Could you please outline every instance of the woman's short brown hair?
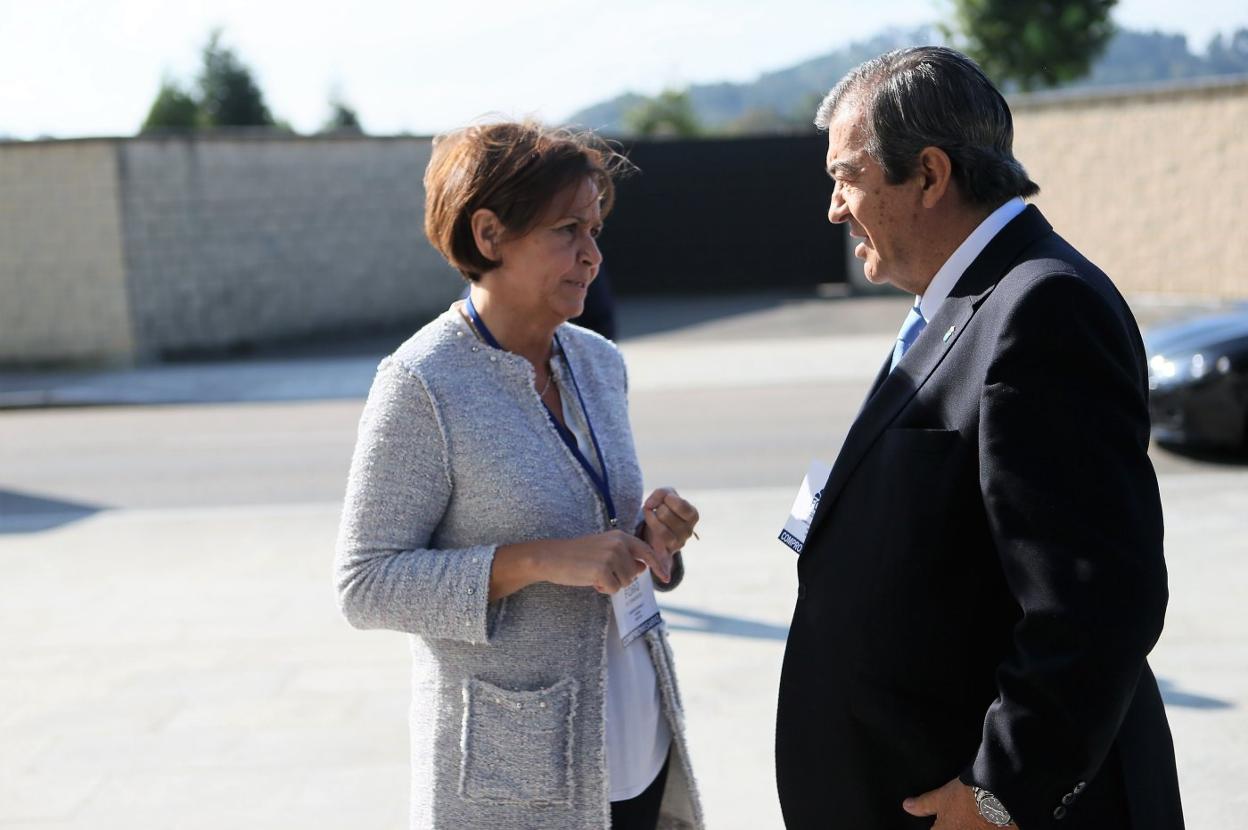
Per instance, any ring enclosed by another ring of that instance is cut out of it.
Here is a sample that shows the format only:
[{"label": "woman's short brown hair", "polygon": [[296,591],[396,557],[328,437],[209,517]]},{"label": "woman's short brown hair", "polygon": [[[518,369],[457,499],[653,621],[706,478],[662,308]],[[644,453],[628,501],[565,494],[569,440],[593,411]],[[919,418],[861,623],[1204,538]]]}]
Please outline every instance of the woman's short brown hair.
[{"label": "woman's short brown hair", "polygon": [[560,194],[587,178],[597,186],[602,217],[608,214],[614,202],[614,176],[632,167],[625,158],[592,132],[545,128],[533,121],[492,123],[467,127],[435,138],[432,155],[424,176],[425,198],[425,232],[431,243],[466,279],[473,281],[502,263],[487,258],[476,245],[470,221],[477,209],[489,209],[499,218],[509,235],[521,236],[535,228]]}]

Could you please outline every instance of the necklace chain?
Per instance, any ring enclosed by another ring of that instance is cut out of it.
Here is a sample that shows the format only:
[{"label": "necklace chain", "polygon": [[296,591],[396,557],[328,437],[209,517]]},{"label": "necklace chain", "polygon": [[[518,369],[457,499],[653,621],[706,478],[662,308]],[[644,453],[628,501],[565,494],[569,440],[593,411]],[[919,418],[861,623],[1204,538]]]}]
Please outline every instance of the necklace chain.
[{"label": "necklace chain", "polygon": [[[461,308],[459,309],[461,316],[468,325],[470,330],[479,342],[485,343],[485,339],[481,335],[472,319]],[[552,384],[554,373],[548,361],[546,368],[547,376],[545,384],[538,393],[539,399],[544,397],[550,390]]]}]

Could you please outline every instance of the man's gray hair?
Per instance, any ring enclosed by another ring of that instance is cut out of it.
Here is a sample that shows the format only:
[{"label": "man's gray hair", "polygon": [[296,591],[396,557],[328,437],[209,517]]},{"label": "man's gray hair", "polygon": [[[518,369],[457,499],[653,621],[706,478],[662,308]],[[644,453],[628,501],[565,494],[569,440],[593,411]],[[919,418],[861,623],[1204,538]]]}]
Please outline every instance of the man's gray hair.
[{"label": "man's gray hair", "polygon": [[825,131],[833,119],[847,107],[861,107],[866,152],[882,167],[888,183],[897,184],[914,174],[922,148],[933,146],[943,150],[952,161],[952,176],[963,198],[976,205],[995,206],[1015,196],[1032,196],[1040,190],[1012,154],[1013,125],[1007,102],[974,61],[959,52],[943,47],[925,46],[895,50],[869,60],[848,73],[824,99],[817,112],[815,125]]}]

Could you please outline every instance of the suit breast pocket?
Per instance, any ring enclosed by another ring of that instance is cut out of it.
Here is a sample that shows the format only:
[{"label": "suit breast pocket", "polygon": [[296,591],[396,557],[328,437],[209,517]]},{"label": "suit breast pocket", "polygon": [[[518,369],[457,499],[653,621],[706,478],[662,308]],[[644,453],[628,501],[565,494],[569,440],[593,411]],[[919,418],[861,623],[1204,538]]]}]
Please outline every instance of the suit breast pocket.
[{"label": "suit breast pocket", "polygon": [[957,430],[897,428],[886,430],[881,436],[871,468],[872,484],[881,511],[887,515],[889,535],[906,547],[926,535],[939,534],[950,519],[964,508],[962,502],[977,491],[974,459],[968,445]]},{"label": "suit breast pocket", "polygon": [[959,439],[960,434],[957,430],[949,429],[907,428],[889,428],[882,433],[881,440],[886,452],[903,453],[943,454],[951,449]]},{"label": "suit breast pocket", "polygon": [[882,434],[878,447],[879,461],[889,476],[901,490],[912,489],[920,491],[928,489],[956,471],[965,455],[965,444],[957,430],[897,428],[887,430]]}]

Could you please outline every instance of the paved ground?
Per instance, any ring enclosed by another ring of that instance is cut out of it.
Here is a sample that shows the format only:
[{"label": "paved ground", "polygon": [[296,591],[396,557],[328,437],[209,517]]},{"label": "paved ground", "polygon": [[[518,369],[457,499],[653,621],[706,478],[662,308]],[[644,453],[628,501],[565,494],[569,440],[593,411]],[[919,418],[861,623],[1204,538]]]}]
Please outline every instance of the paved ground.
[{"label": "paved ground", "polygon": [[[336,616],[328,573],[338,506],[363,393],[385,342],[344,355],[288,354],[234,364],[200,364],[148,372],[61,376],[54,387],[34,376],[0,377],[0,396],[55,388],[79,402],[207,400],[197,403],[0,411],[0,702],[0,828],[399,828],[405,823],[407,655],[402,635],[351,630]],[[665,603],[690,714],[691,737],[712,828],[779,828],[770,761],[776,680],[795,585],[792,554],[774,539],[799,477],[813,454],[831,460],[904,311],[904,301],[746,298],[708,303],[628,304],[624,312],[636,434],[648,480],[681,486],[703,509],[702,542],[689,549],[689,581]],[[1166,687],[1191,828],[1235,826],[1248,808],[1248,557],[1248,466],[1207,464],[1156,451],[1167,517],[1172,599],[1168,628],[1152,660]]]}]

